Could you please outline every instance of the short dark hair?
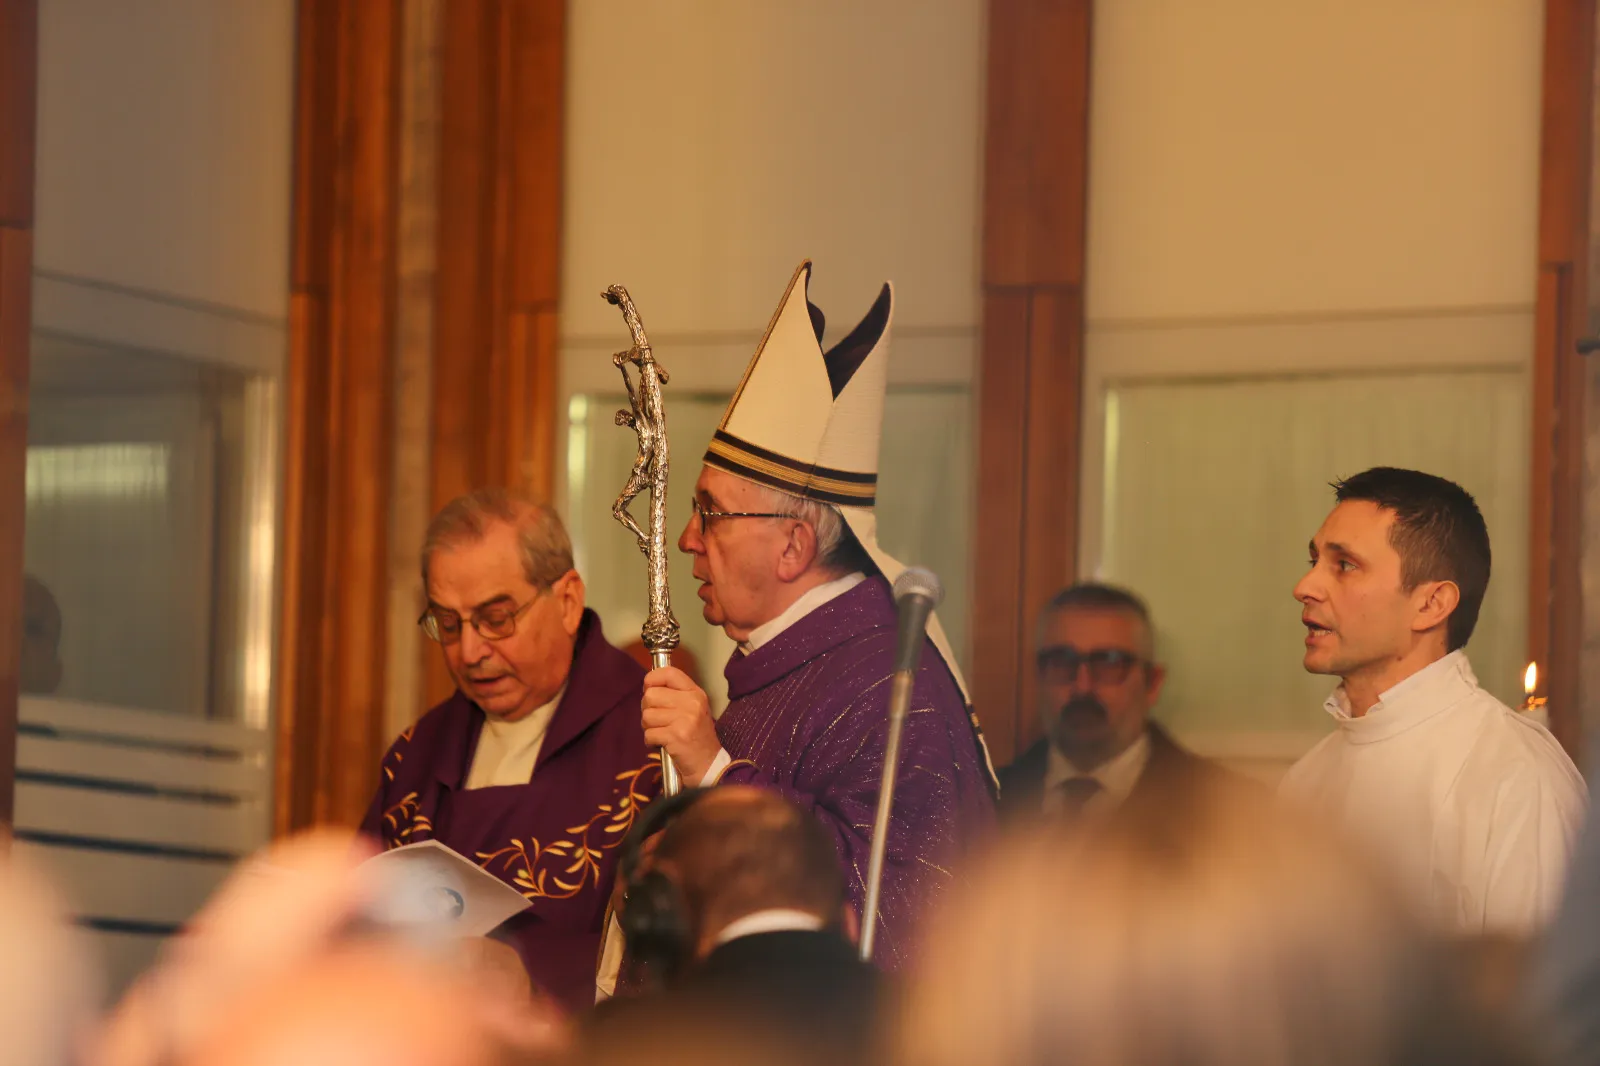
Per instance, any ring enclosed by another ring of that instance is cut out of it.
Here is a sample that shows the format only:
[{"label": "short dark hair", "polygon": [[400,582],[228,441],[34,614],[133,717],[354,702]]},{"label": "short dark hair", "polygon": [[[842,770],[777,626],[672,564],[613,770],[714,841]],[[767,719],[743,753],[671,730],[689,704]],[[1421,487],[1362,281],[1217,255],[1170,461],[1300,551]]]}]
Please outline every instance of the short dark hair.
[{"label": "short dark hair", "polygon": [[1154,643],[1154,627],[1148,607],[1142,598],[1130,590],[1116,585],[1093,581],[1081,581],[1073,584],[1056,593],[1040,612],[1036,622],[1036,643],[1042,642],[1046,625],[1051,618],[1063,611],[1073,609],[1109,611],[1118,611],[1135,616],[1143,623],[1150,642]]},{"label": "short dark hair", "polygon": [[1119,610],[1137,615],[1148,625],[1150,621],[1150,613],[1146,604],[1136,593],[1122,587],[1098,582],[1087,581],[1075,583],[1055,594],[1040,614],[1045,617],[1066,609]]},{"label": "short dark hair", "polygon": [[546,589],[575,567],[569,535],[559,515],[549,506],[523,493],[497,486],[478,489],[453,499],[432,518],[425,533],[421,557],[422,578],[426,589],[431,556],[441,548],[481,540],[496,522],[504,523],[516,529],[525,579],[536,588]]},{"label": "short dark hair", "polygon": [[1408,591],[1427,581],[1450,581],[1458,587],[1461,599],[1447,621],[1447,646],[1451,652],[1465,646],[1473,633],[1490,578],[1491,550],[1487,525],[1473,497],[1458,484],[1428,473],[1391,467],[1376,467],[1332,484],[1337,502],[1368,501],[1395,515],[1388,540],[1402,559],[1402,588]]},{"label": "short dark hair", "polygon": [[816,817],[778,794],[736,787],[720,788],[686,811],[662,834],[653,859],[657,864],[670,863],[679,869],[674,877],[696,925],[713,916],[726,921],[763,909],[790,908],[815,913],[831,923],[842,912],[847,888],[835,844]]}]

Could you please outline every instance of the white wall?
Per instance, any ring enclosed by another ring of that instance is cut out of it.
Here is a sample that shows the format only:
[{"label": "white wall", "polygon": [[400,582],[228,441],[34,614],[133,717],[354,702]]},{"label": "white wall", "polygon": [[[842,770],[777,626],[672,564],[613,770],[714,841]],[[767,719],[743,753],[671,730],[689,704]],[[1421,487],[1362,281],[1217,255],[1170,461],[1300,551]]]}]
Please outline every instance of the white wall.
[{"label": "white wall", "polygon": [[[1147,586],[1171,658],[1186,665],[1169,684],[1165,709],[1203,748],[1256,761],[1292,758],[1328,721],[1315,706],[1332,683],[1300,673],[1292,584],[1305,566],[1304,545],[1331,501],[1325,482],[1374,463],[1422,464],[1476,491],[1495,537],[1495,571],[1478,637],[1468,649],[1490,689],[1515,701],[1525,645],[1527,517],[1527,371],[1532,355],[1542,36],[1541,0],[1121,0],[1097,5],[1093,50],[1087,292],[1084,569]],[[1129,423],[1143,396],[1178,401],[1193,432],[1170,422],[1143,432]],[[1298,446],[1288,428],[1261,448],[1263,421],[1324,434],[1321,448]],[[1128,533],[1126,523],[1158,516],[1171,548]],[[1203,482],[1216,509],[1196,514],[1193,489]],[[1112,393],[1127,399],[1119,425],[1104,403]],[[1464,429],[1467,410],[1501,413]]]},{"label": "white wall", "polygon": [[[563,411],[582,413],[568,432],[564,498],[591,598],[618,644],[635,638],[644,607],[643,561],[608,512],[632,459],[633,443],[610,421],[612,399],[568,407],[568,397],[621,393],[610,355],[628,342],[621,318],[599,295],[608,284],[624,283],[636,300],[658,358],[672,375],[667,398],[673,454],[673,519],[681,521],[706,441],[798,262],[813,259],[812,297],[828,316],[830,339],[837,339],[864,314],[885,279],[896,283],[896,303],[880,492],[880,540],[905,560],[938,568],[948,589],[941,615],[958,647],[963,634],[968,563],[970,390],[980,322],[978,260],[984,83],[984,0],[828,0],[803,4],[719,0],[579,0],[570,7],[563,299]],[[702,625],[686,562],[674,563],[674,604],[715,700],[722,692],[720,668],[730,646]],[[944,459],[945,445],[960,448],[961,463]]]},{"label": "white wall", "polygon": [[35,264],[40,270],[152,292],[282,321],[286,316],[293,86],[294,0],[42,0],[40,7],[39,101]]},{"label": "white wall", "polygon": [[613,281],[629,285],[649,328],[663,333],[762,329],[798,261],[816,260],[812,291],[819,304],[837,318],[863,314],[884,279],[897,283],[896,324],[973,327],[977,322],[977,255],[984,42],[982,0],[826,0],[803,4],[752,3],[747,0],[624,0],[614,3],[578,1],[570,12],[563,334],[617,336],[617,314],[597,295]]},{"label": "white wall", "polygon": [[1542,33],[1541,0],[1118,0],[1097,5],[1094,33],[1087,310],[1091,320],[1218,317],[1532,304],[1533,299]]}]

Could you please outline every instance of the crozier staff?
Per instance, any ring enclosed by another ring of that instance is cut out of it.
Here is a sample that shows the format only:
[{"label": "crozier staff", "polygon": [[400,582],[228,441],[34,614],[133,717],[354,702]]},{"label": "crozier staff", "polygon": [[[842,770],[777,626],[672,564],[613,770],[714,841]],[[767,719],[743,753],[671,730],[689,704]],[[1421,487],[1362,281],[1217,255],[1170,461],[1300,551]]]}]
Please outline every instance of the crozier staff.
[{"label": "crozier staff", "polygon": [[[625,487],[613,506],[613,517],[632,533],[647,561],[648,613],[640,636],[655,668],[667,667],[680,640],[679,626],[671,611],[666,542],[666,497],[671,464],[662,387],[669,379],[667,372],[656,363],[638,313],[625,287],[613,284],[602,296],[621,309],[632,336],[632,348],[613,355],[613,363],[621,372],[631,409],[616,412],[615,423],[635,430],[640,447]],[[670,756],[662,752],[662,790],[669,796],[681,790],[680,775]],[[643,490],[649,493],[650,511],[647,530],[641,529],[627,507]],[[637,388],[628,372],[628,366],[637,367],[639,378]]]}]

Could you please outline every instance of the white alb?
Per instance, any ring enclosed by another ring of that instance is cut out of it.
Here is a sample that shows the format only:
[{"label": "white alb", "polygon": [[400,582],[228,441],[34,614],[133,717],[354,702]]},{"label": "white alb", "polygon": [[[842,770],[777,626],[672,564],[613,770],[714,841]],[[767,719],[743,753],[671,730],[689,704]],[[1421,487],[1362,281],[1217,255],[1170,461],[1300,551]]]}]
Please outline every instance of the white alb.
[{"label": "white alb", "polygon": [[1281,786],[1283,795],[1336,818],[1356,839],[1369,845],[1443,931],[1529,933],[1545,922],[1559,901],[1568,860],[1587,805],[1587,788],[1572,761],[1547,729],[1515,712],[1480,687],[1464,653],[1457,650],[1385,692],[1365,716],[1353,717],[1342,685],[1324,704],[1339,726],[1290,769]]}]

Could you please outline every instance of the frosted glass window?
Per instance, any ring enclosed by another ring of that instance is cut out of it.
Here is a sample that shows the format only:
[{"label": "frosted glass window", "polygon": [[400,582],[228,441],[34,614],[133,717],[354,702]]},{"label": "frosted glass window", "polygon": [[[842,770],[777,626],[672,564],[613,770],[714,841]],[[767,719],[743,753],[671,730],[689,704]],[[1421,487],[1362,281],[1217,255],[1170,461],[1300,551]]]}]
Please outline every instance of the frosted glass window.
[{"label": "frosted glass window", "polygon": [[265,724],[270,692],[270,603],[275,535],[271,430],[279,417],[270,380],[165,355],[40,334],[36,339],[26,466],[25,567],[29,579],[26,602],[37,638],[24,644],[24,691],[91,703]]},{"label": "frosted glass window", "polygon": [[905,564],[925,566],[939,575],[946,594],[938,613],[962,670],[970,675],[971,522],[974,495],[971,470],[973,455],[971,393],[964,387],[891,388],[886,401],[884,433],[881,445],[877,511],[880,542],[889,553]]},{"label": "frosted glass window", "polygon": [[[930,387],[891,389],[886,404],[877,507],[881,544],[904,563],[928,566],[941,576],[947,594],[939,615],[965,668],[968,629],[971,466],[971,402],[966,388]],[[589,604],[601,614],[610,642],[622,647],[638,639],[646,607],[645,564],[630,535],[611,518],[610,509],[637,453],[633,432],[613,425],[613,412],[626,406],[626,397],[618,393],[575,395],[569,405],[567,524],[573,537],[577,564],[587,584]],[[668,521],[670,534],[672,601],[685,645],[698,659],[702,681],[719,711],[727,695],[721,672],[734,646],[722,632],[703,622],[690,557],[676,550],[675,540],[689,518],[693,486],[707,444],[729,401],[726,394],[681,394],[668,396],[669,438],[673,451]],[[642,522],[647,509],[643,497],[633,507]]]},{"label": "frosted glass window", "polygon": [[25,491],[27,501],[43,503],[53,500],[90,500],[107,501],[164,495],[167,491],[171,449],[165,444],[122,444],[61,446],[40,446],[27,449]]},{"label": "frosted glass window", "polygon": [[1528,412],[1526,374],[1516,368],[1197,381],[1140,381],[1107,389],[1101,577],[1131,586],[1147,598],[1155,615],[1159,652],[1171,673],[1157,713],[1181,735],[1210,738],[1224,749],[1243,735],[1309,738],[1331,727],[1320,706],[1337,681],[1303,672],[1303,631],[1291,590],[1307,567],[1306,545],[1333,503],[1329,482],[1379,464],[1415,468],[1455,480],[1475,496],[1489,526],[1493,551],[1492,580],[1468,654],[1484,686],[1513,706],[1519,699],[1526,644]]}]

